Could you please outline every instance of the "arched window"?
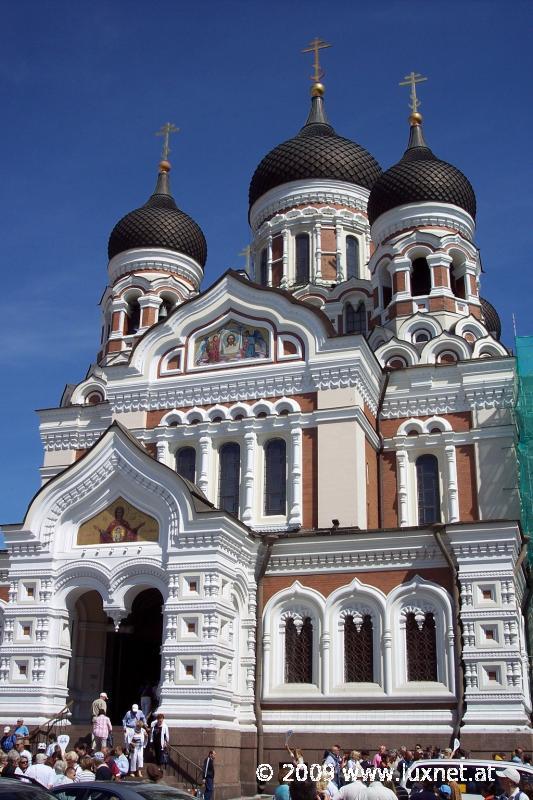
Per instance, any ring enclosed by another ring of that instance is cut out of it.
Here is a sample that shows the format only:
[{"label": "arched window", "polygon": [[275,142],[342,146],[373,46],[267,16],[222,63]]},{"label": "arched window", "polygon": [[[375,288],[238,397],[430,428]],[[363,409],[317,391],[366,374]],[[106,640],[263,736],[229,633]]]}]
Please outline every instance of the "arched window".
[{"label": "arched window", "polygon": [[431,291],[431,280],[430,269],[428,264],[426,258],[417,258],[412,262],[411,285],[412,296],[429,295]]},{"label": "arched window", "polygon": [[436,643],[436,627],[433,613],[426,613],[424,619],[418,618],[414,612],[409,612],[406,618],[407,681],[438,681]]},{"label": "arched window", "polygon": [[358,239],[354,236],[346,236],[346,255],[347,279],[358,277],[359,257],[359,244]]},{"label": "arched window", "polygon": [[140,318],[141,310],[137,299],[129,301],[129,308],[126,320],[126,335],[132,335],[136,333],[140,326]]},{"label": "arched window", "polygon": [[286,486],[287,478],[286,455],[286,442],[282,439],[273,439],[268,441],[265,447],[265,515],[274,515],[278,514],[283,515],[286,513]]},{"label": "arched window", "polygon": [[358,625],[352,615],[345,617],[344,628],[344,670],[345,682],[373,682],[374,678],[373,661],[373,628],[371,616],[365,615]]},{"label": "arched window", "polygon": [[313,683],[313,625],[310,617],[305,617],[302,622],[301,618],[294,619],[290,617],[286,620],[285,631],[285,683]]},{"label": "arched window", "polygon": [[450,351],[441,351],[437,357],[437,363],[442,364],[452,364],[457,362],[457,356],[454,352]]},{"label": "arched window", "polygon": [[310,242],[308,234],[300,234],[295,237],[296,272],[296,284],[305,284],[309,282],[310,274]]},{"label": "arched window", "polygon": [[196,453],[195,448],[188,446],[179,449],[176,454],[176,471],[185,478],[195,484]]},{"label": "arched window", "polygon": [[393,356],[386,362],[386,366],[391,369],[401,369],[407,366],[406,360],[399,356]]},{"label": "arched window", "polygon": [[345,334],[353,333],[365,335],[367,331],[366,322],[366,309],[364,304],[361,300],[355,309],[349,301],[346,305],[345,318]]},{"label": "arched window", "polygon": [[417,329],[413,334],[413,342],[416,344],[423,344],[431,340],[431,336],[430,332],[426,329]]},{"label": "arched window", "polygon": [[259,282],[264,286],[268,285],[268,257],[267,250],[265,247],[261,252],[260,259]]},{"label": "arched window", "polygon": [[440,521],[441,516],[440,509],[439,470],[437,457],[428,453],[417,458],[416,463],[417,490],[418,510],[418,525],[428,524]]},{"label": "arched window", "polygon": [[219,481],[219,507],[224,510],[237,516],[239,509],[240,473],[240,447],[238,443],[231,442],[223,445],[220,449],[219,458],[220,458]]}]

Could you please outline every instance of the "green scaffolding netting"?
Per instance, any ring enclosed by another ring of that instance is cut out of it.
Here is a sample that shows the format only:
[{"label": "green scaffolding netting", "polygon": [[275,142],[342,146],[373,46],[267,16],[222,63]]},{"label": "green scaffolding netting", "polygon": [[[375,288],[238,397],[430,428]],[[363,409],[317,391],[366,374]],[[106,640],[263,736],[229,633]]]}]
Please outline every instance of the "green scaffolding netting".
[{"label": "green scaffolding netting", "polygon": [[533,565],[533,397],[533,336],[522,336],[515,339],[517,370],[517,396],[515,409],[518,432],[519,477],[520,489],[522,527],[525,535],[530,537],[529,548],[529,561]]}]

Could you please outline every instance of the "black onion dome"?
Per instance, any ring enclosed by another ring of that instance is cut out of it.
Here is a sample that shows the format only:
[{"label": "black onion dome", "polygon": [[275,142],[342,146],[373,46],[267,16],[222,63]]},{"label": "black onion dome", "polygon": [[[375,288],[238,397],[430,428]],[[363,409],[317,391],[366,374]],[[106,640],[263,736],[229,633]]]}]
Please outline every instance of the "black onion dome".
[{"label": "black onion dome", "polygon": [[282,143],[269,152],[261,161],[252,178],[249,191],[249,203],[250,207],[262,196],[271,189],[288,182],[315,178],[339,180],[371,189],[382,171],[380,165],[368,151],[358,144],[336,134],[326,117],[322,96],[313,96],[311,109],[306,123],[296,136]]},{"label": "black onion dome", "polygon": [[498,313],[492,304],[484,298],[480,298],[481,309],[482,313],[482,320],[489,333],[499,340],[501,336],[501,322]]},{"label": "black onion dome", "polygon": [[454,166],[437,158],[425,142],[420,124],[416,121],[411,127],[410,138],[408,147],[400,161],[382,174],[373,187],[369,198],[368,209],[369,220],[371,224],[382,214],[392,209],[406,204],[426,201],[452,204],[466,210],[475,220],[476,210],[476,200],[473,188],[467,178]]},{"label": "black onion dome", "polygon": [[169,167],[165,162],[161,165],[155,190],[145,205],[124,216],[115,226],[110,236],[108,246],[108,255],[109,259],[124,251],[135,248],[165,248],[188,256],[204,267],[207,256],[207,245],[203,232],[194,220],[178,208],[170,192],[168,174]]}]

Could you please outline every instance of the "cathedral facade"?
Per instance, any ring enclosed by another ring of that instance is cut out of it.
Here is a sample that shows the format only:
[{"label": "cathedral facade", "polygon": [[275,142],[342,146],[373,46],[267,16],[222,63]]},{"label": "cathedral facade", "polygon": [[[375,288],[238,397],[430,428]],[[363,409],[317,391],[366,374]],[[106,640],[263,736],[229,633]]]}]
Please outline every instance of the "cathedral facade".
[{"label": "cathedral facade", "polygon": [[525,544],[520,530],[513,420],[515,361],[501,341],[497,311],[480,296],[480,261],[475,239],[475,194],[464,174],[432,153],[423,136],[421,115],[411,114],[409,144],[399,162],[385,172],[365,148],[337,134],[326,118],[322,84],[314,83],[309,117],[298,134],[272,150],[260,163],[250,183],[251,266],[248,274],[231,270],[201,291],[207,248],[200,226],[178,208],[170,190],[168,160],[161,161],[154,194],[115,225],[109,240],[108,283],[102,298],[102,347],[83,382],[67,388],[58,407],[39,411],[44,454],[41,485],[22,523],[4,527],[6,549],[1,558],[0,710],[3,720],[46,720],[73,699],[72,723],[87,724],[91,700],[105,690],[117,721],[147,682],[154,685],[176,745],[197,758],[208,744],[225,753],[225,796],[254,784],[255,763],[281,760],[286,729],[309,755],[338,740],[343,748],[432,742],[446,747],[455,736],[465,748],[481,753],[531,744],[531,708],[523,606],[526,587]]}]

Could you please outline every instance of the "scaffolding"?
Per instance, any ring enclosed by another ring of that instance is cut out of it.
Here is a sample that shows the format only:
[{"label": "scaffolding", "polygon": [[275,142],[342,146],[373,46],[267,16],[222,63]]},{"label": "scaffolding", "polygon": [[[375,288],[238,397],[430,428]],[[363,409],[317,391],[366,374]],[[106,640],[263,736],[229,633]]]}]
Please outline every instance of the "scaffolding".
[{"label": "scaffolding", "polygon": [[516,418],[518,430],[518,456],[522,530],[529,539],[528,553],[530,566],[533,566],[533,336],[522,336],[515,339],[517,371]]}]

